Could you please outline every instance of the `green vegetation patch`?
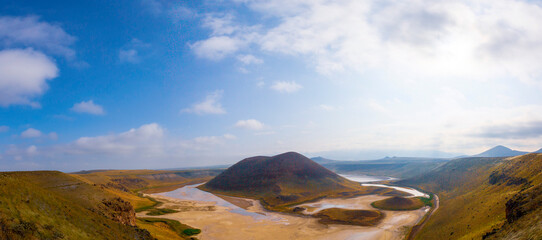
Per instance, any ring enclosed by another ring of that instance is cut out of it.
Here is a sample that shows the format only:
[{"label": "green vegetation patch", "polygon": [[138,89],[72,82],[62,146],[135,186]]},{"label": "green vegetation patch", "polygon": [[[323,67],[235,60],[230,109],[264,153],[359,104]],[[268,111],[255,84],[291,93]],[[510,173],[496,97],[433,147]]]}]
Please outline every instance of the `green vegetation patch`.
[{"label": "green vegetation patch", "polygon": [[423,197],[418,197],[418,199],[420,199],[424,204],[424,205],[428,206],[433,207],[433,200],[434,196],[431,192],[429,198]]},{"label": "green vegetation patch", "polygon": [[147,215],[152,216],[156,216],[179,212],[179,211],[171,209],[165,208],[155,208],[151,210],[147,213]]},{"label": "green vegetation patch", "polygon": [[188,236],[196,235],[202,232],[201,231],[200,229],[194,229],[191,228],[183,230],[183,234],[187,235]]},{"label": "green vegetation patch", "polygon": [[[143,206],[135,209],[135,213],[136,212],[148,211],[154,209],[162,204],[163,203],[151,197],[145,196],[144,197],[141,193],[140,197],[143,197],[148,199],[152,201],[154,203],[151,205]],[[163,214],[159,214],[157,215],[161,215]]]},{"label": "green vegetation patch", "polygon": [[163,223],[167,224],[170,228],[172,230],[180,236],[184,238],[199,234],[202,231],[199,229],[193,228],[187,225],[183,224],[178,221],[169,219],[161,218],[139,218],[139,220],[149,223]]},{"label": "green vegetation patch", "polygon": [[420,208],[426,205],[424,201],[423,201],[419,198],[412,198],[394,197],[393,197],[381,200],[371,203],[371,206],[378,209],[396,211],[406,211],[415,210]]}]

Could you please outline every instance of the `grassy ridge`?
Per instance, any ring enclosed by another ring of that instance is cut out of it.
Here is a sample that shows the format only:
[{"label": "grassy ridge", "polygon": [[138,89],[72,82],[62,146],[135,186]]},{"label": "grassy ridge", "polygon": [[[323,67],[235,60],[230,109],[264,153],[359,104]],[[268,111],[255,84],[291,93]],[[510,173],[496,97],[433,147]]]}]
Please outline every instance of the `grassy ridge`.
[{"label": "grassy ridge", "polygon": [[[179,233],[164,224],[144,222],[135,219],[134,205],[139,210],[152,210],[153,214],[159,215],[171,213],[172,210],[155,208],[160,204],[151,198],[144,197],[137,191],[149,189],[157,190],[205,181],[217,174],[222,170],[159,171],[149,170],[115,170],[113,171],[91,171],[74,174],[67,174],[55,171],[14,172],[0,173],[0,239],[143,239],[190,239],[187,233]],[[185,226],[178,222],[176,226]]]},{"label": "grassy ridge", "polygon": [[[151,197],[145,196],[141,193],[153,193],[174,190],[183,186],[207,181],[223,171],[219,169],[214,170],[181,170],[177,171],[163,170],[118,170],[86,171],[73,174],[73,176],[93,184],[101,187],[107,191],[123,198],[132,203],[135,207],[136,212],[148,211],[146,215],[157,216],[177,212],[176,210],[161,208],[162,203]],[[137,226],[148,230],[156,239],[196,239],[189,236],[189,232],[183,233],[178,229],[193,229],[175,220],[150,220],[146,218],[137,220]]]},{"label": "grassy ridge", "polygon": [[105,216],[115,213],[102,212],[108,210],[98,208],[104,199],[110,199],[116,197],[98,187],[88,184],[64,173],[52,171],[44,171],[42,172],[20,172],[0,173],[0,239],[136,239],[152,239],[149,233],[136,227],[124,225]]},{"label": "grassy ridge", "polygon": [[[414,178],[401,181],[401,184],[416,186],[439,195],[440,206],[416,237],[416,239],[480,239],[484,237],[488,239],[508,239],[512,238],[523,239],[537,239],[533,236],[542,236],[542,227],[540,222],[542,199],[542,154],[529,154],[506,159],[502,158],[469,158],[453,160],[441,167],[427,174]],[[514,213],[520,213],[517,219],[513,220]]]}]

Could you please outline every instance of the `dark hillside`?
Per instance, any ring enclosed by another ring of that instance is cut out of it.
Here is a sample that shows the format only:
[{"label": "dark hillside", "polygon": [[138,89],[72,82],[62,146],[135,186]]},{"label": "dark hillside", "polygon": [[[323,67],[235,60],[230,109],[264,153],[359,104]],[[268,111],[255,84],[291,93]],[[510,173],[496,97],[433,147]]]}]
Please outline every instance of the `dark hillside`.
[{"label": "dark hillside", "polygon": [[348,196],[366,193],[375,189],[361,187],[359,183],[350,181],[338,175],[300,154],[292,152],[282,154],[271,157],[264,157],[260,156],[248,158],[241,161],[229,168],[213,179],[200,187],[202,189],[207,191],[229,195],[242,196],[252,198],[261,199],[263,203],[269,206],[275,206],[305,201],[325,196],[332,197]]},{"label": "dark hillside", "polygon": [[300,154],[290,152],[272,157],[265,157],[261,156],[244,159],[210,181],[205,186],[211,189],[234,191],[265,191],[272,188],[277,192],[279,192],[280,183],[285,181],[301,184],[305,181],[314,180],[318,181],[326,179],[335,187],[345,179]]}]

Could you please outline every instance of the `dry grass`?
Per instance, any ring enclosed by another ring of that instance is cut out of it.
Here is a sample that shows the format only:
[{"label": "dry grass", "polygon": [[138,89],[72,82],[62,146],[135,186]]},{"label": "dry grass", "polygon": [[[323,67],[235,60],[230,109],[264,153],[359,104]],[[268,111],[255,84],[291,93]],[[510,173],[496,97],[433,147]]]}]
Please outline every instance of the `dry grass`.
[{"label": "dry grass", "polygon": [[[532,214],[527,214],[514,223],[507,223],[506,212],[506,203],[521,191],[526,192],[542,184],[542,154],[528,154],[521,156],[505,159],[475,158],[454,160],[434,172],[410,181],[410,183],[437,194],[440,200],[439,208],[416,237],[416,239],[480,239],[489,232],[495,230],[494,237],[510,238],[514,236],[504,237],[506,231],[515,234],[526,233],[518,239],[528,239],[529,234],[537,233],[542,235],[542,229],[534,227],[538,225],[534,216],[542,213],[539,206]],[[507,176],[500,179],[491,181],[492,172]],[[528,183],[516,185],[517,179],[524,179]]]},{"label": "dry grass", "polygon": [[133,239],[139,235],[143,240],[146,234],[143,230],[124,225],[104,216],[109,214],[99,212],[109,210],[99,208],[99,204],[105,199],[110,199],[116,197],[98,186],[92,185],[64,173],[52,171],[38,171],[36,172],[20,172],[0,173],[0,239]]}]

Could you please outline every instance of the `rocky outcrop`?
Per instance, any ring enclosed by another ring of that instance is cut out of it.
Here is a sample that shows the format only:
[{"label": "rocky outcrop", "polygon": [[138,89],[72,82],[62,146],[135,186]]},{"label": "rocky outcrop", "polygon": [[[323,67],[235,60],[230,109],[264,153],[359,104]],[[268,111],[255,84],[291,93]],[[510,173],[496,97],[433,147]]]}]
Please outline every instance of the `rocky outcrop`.
[{"label": "rocky outcrop", "polygon": [[97,206],[100,213],[108,218],[125,225],[132,226],[136,226],[136,215],[135,211],[133,207],[129,202],[125,201],[120,198],[115,198],[111,199],[103,199],[101,203]]},{"label": "rocky outcrop", "polygon": [[521,191],[515,195],[509,200],[506,203],[506,210],[505,208],[507,222],[511,224],[523,216],[531,212],[536,210],[542,206],[542,185],[537,185],[539,186],[532,187],[526,190]]},{"label": "rocky outcrop", "polygon": [[489,177],[489,183],[493,185],[499,184],[503,184],[503,183],[509,186],[515,185],[516,186],[526,184],[528,183],[528,180],[524,178],[518,177],[510,176],[506,174],[497,172],[492,172]]}]

